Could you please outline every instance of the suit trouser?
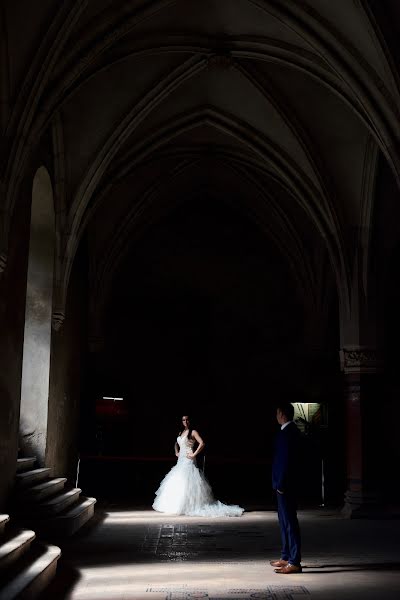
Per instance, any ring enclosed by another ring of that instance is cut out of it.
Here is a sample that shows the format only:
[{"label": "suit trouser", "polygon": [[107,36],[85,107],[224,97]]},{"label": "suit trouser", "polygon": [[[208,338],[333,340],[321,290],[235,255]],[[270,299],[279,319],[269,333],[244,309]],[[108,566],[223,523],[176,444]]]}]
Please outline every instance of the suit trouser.
[{"label": "suit trouser", "polygon": [[289,493],[279,494],[277,491],[278,517],[281,531],[282,545],[282,549],[281,558],[288,561],[292,565],[300,566],[301,560],[301,542],[300,529],[297,516],[297,502],[295,497]]}]

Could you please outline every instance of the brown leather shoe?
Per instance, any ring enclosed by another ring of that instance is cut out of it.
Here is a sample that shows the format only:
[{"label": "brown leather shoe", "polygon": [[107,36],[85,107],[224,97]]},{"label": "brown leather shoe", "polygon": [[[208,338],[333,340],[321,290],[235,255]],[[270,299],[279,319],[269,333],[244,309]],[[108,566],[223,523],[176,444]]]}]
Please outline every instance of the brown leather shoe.
[{"label": "brown leather shoe", "polygon": [[280,560],[270,561],[270,565],[277,568],[281,568],[286,566],[288,565],[288,561],[282,559],[278,559]]},{"label": "brown leather shoe", "polygon": [[281,568],[275,569],[275,572],[279,574],[287,574],[300,573],[302,572],[302,568],[303,567],[289,564],[288,565]]}]

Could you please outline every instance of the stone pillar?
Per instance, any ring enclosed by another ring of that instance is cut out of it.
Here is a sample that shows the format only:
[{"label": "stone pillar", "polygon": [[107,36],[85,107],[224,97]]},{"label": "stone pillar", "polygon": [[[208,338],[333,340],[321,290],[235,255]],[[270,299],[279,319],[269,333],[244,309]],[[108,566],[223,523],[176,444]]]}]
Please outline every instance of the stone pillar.
[{"label": "stone pillar", "polygon": [[[22,361],[22,352],[24,328],[27,262],[29,242],[30,212],[31,199],[30,194],[30,185],[24,180],[21,186],[21,191],[18,201],[18,209],[14,211],[10,227],[8,254],[0,250],[0,512],[7,509],[14,484],[18,451],[18,436],[20,405]],[[0,208],[0,222],[2,217]]]},{"label": "stone pillar", "polygon": [[45,167],[40,167],[34,177],[32,189],[32,202],[25,318],[20,414],[20,446],[25,456],[37,457],[39,465],[44,465],[47,437],[51,331],[53,279],[55,235],[53,197],[50,177]]},{"label": "stone pillar", "polygon": [[79,445],[79,423],[81,413],[87,402],[83,383],[85,379],[87,370],[86,352],[87,346],[87,263],[86,248],[83,244],[77,253],[71,272],[68,291],[64,308],[58,293],[53,310],[53,330],[51,342],[51,357],[46,452],[45,465],[53,469],[54,474],[62,475],[74,482],[77,472]]},{"label": "stone pillar", "polygon": [[379,510],[379,478],[376,471],[376,467],[380,462],[380,448],[381,427],[379,410],[380,376],[382,368],[375,349],[362,347],[343,348],[341,352],[341,362],[344,375],[346,427],[347,485],[342,513],[345,517],[354,518],[368,516]]}]

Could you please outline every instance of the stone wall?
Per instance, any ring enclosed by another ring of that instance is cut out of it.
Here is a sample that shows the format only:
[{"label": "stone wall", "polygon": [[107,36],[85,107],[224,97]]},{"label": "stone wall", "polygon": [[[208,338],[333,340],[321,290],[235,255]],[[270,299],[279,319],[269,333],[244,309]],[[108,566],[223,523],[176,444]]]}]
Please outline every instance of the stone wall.
[{"label": "stone wall", "polygon": [[69,477],[73,483],[75,479],[78,457],[78,435],[80,402],[85,400],[81,396],[82,382],[85,372],[87,333],[87,265],[85,249],[81,249],[76,258],[71,276],[67,302],[65,322],[58,332],[52,331],[52,338],[48,424],[48,432],[46,454],[46,466],[52,467],[54,475]]},{"label": "stone wall", "polygon": [[18,439],[21,385],[26,286],[29,238],[31,193],[27,185],[19,199],[18,209],[14,212],[6,270],[0,275],[0,511],[5,509],[14,480],[18,450]]}]

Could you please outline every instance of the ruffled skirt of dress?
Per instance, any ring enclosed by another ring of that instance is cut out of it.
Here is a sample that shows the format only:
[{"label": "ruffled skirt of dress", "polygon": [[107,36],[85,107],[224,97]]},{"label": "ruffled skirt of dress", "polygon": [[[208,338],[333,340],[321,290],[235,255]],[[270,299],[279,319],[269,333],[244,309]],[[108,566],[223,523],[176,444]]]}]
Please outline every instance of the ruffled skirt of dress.
[{"label": "ruffled skirt of dress", "polygon": [[171,514],[181,515],[213,517],[230,516],[241,516],[244,511],[244,509],[237,505],[227,505],[214,499],[210,485],[204,475],[192,460],[183,458],[171,469],[161,482],[156,494],[155,500],[152,506],[155,511]]}]

